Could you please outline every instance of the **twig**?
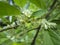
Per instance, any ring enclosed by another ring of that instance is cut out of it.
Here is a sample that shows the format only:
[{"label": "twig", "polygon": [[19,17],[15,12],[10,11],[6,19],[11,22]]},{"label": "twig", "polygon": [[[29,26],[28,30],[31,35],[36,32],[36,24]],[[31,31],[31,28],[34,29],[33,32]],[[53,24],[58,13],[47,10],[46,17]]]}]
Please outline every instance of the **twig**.
[{"label": "twig", "polygon": [[28,30],[25,32],[20,34],[20,36],[22,36],[27,33],[33,30],[36,30],[38,28],[35,28]]},{"label": "twig", "polygon": [[2,28],[4,29],[0,30],[0,32],[2,32],[6,31],[10,29],[12,29],[16,27],[18,27],[18,25],[11,27]]},{"label": "twig", "polygon": [[33,40],[32,41],[31,45],[35,45],[35,42],[38,35],[40,28],[41,30],[41,25],[37,28],[36,32],[37,31],[35,35]]},{"label": "twig", "polygon": [[50,9],[51,11],[54,7],[57,1],[58,0],[54,0],[52,6],[51,4]]}]

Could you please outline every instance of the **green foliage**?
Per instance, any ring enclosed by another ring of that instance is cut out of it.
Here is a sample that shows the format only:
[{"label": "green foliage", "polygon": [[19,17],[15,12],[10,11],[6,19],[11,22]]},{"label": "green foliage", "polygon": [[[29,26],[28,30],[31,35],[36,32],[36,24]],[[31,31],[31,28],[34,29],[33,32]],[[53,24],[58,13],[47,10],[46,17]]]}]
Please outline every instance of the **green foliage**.
[{"label": "green foliage", "polygon": [[[34,1],[32,0],[29,1],[31,2],[40,8],[44,9],[45,7],[46,9],[46,5],[44,1],[45,0],[37,0],[39,1],[35,0]],[[42,3],[43,3],[43,4],[42,5]]]},{"label": "green foliage", "polygon": [[48,31],[44,31],[43,34],[44,32],[43,41],[43,45],[54,45],[52,40],[51,39],[51,38]]},{"label": "green foliage", "polygon": [[14,0],[14,1],[16,4],[17,5],[21,7],[22,9],[24,7],[27,2],[27,0]]},{"label": "green foliage", "polygon": [[31,17],[40,18],[41,18],[45,15],[47,11],[45,10],[40,10],[33,12]]},{"label": "green foliage", "polygon": [[[60,45],[60,1],[58,0],[54,7],[52,8],[54,9],[48,10],[52,7],[49,7],[52,5],[53,1],[54,0],[13,0],[13,5],[7,4],[9,3],[8,0],[1,0],[0,3],[0,18],[1,16],[0,21],[2,20],[2,23],[0,24],[0,45],[30,45],[32,41],[34,38],[32,37],[34,37],[36,32],[39,28],[40,24],[41,25],[39,34],[38,35],[36,40],[35,45]],[[3,23],[7,24],[7,26],[5,26],[1,27],[1,25]],[[9,18],[5,18],[5,16],[12,16],[12,17],[8,19]],[[49,16],[47,16],[48,18],[49,19],[45,18],[47,14]]]},{"label": "green foliage", "polygon": [[13,15],[11,16],[15,15],[19,15],[20,13],[20,12],[16,7],[12,6],[5,2],[0,1],[0,17],[3,16],[10,15],[8,16]]},{"label": "green foliage", "polygon": [[59,41],[60,43],[60,37],[55,31],[51,30],[49,32],[52,40],[54,44],[54,45],[58,45],[56,44],[60,45]]}]

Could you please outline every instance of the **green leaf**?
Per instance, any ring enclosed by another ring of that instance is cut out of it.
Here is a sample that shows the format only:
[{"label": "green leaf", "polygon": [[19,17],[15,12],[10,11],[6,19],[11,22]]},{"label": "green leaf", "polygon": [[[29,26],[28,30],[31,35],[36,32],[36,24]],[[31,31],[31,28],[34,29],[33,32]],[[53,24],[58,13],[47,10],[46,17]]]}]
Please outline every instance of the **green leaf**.
[{"label": "green leaf", "polygon": [[20,13],[20,9],[19,11],[16,7],[12,6],[5,2],[0,1],[0,16],[3,16],[10,15],[8,16],[13,15],[19,15]]},{"label": "green leaf", "polygon": [[[12,45],[12,41],[11,40],[7,38],[7,40],[6,40],[0,44],[1,45]],[[3,39],[2,38],[2,40],[3,40]]]},{"label": "green leaf", "polygon": [[56,20],[53,20],[51,21],[57,24],[60,24],[60,19]]},{"label": "green leaf", "polygon": [[40,18],[46,14],[46,10],[39,10],[37,11],[32,13],[31,17],[38,18]]},{"label": "green leaf", "polygon": [[24,42],[22,43],[13,42],[13,45],[26,45]]},{"label": "green leaf", "polygon": [[58,20],[60,20],[60,10],[59,9],[55,9],[51,14],[49,18],[49,21]]},{"label": "green leaf", "polygon": [[43,41],[43,45],[54,45],[52,41],[48,31],[44,31]]},{"label": "green leaf", "polygon": [[34,4],[40,8],[45,9],[46,7],[45,1],[43,0],[30,0],[30,2]]},{"label": "green leaf", "polygon": [[49,36],[50,34],[52,40],[54,44],[55,45],[60,45],[60,35],[57,33],[60,33],[60,32],[56,32],[53,30],[49,30]]},{"label": "green leaf", "polygon": [[5,38],[0,38],[0,44],[1,44],[7,40],[9,39]]},{"label": "green leaf", "polygon": [[33,11],[34,12],[40,9],[32,3],[30,3],[29,10]]},{"label": "green leaf", "polygon": [[53,20],[51,21],[57,24],[57,27],[56,25],[57,29],[60,29],[60,19],[56,20]]},{"label": "green leaf", "polygon": [[14,1],[16,4],[17,5],[21,7],[21,8],[24,7],[27,2],[27,0],[14,0]]}]

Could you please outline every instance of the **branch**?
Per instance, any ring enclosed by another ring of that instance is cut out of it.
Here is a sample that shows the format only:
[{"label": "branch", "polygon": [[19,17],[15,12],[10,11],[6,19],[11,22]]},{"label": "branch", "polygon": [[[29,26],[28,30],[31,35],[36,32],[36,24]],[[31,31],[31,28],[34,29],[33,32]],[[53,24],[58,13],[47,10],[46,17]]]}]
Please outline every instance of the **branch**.
[{"label": "branch", "polygon": [[20,34],[20,36],[22,36],[27,33],[33,30],[36,30],[38,28],[35,28],[28,30],[25,32]]},{"label": "branch", "polygon": [[57,1],[58,0],[54,0],[52,4],[48,10],[48,12],[45,17],[47,20],[49,16],[54,8]]},{"label": "branch", "polygon": [[51,6],[50,7],[49,11],[53,9],[57,1],[58,0],[54,0]]},{"label": "branch", "polygon": [[1,31],[0,29],[0,32],[2,32],[6,31],[10,29],[16,28],[20,25],[15,25],[17,26],[8,26],[4,27]]},{"label": "branch", "polygon": [[35,42],[38,35],[40,28],[41,30],[41,24],[37,29],[37,31],[31,44],[31,45],[35,45]]}]

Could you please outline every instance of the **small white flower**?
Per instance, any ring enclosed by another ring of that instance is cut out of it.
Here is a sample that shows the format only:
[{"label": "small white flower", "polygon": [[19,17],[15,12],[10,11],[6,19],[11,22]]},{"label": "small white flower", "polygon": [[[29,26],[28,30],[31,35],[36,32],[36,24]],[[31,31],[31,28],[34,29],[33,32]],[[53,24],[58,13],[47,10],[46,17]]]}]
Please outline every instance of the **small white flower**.
[{"label": "small white flower", "polygon": [[13,40],[15,39],[15,36],[14,36],[9,39]]},{"label": "small white flower", "polygon": [[42,22],[42,27],[46,28],[44,29],[52,28],[56,27],[56,23],[49,22],[45,19],[43,19]]}]

